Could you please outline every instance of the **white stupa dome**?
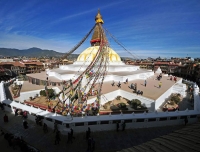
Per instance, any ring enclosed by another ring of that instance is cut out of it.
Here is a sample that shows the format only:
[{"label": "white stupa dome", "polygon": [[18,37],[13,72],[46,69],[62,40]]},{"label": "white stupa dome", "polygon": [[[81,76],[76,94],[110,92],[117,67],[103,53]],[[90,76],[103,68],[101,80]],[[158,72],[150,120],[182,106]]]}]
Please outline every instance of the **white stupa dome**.
[{"label": "white stupa dome", "polygon": [[[80,62],[85,62],[85,61],[89,62],[93,61],[94,58],[99,48],[99,46],[92,46],[86,49],[78,56],[77,61]],[[121,59],[119,55],[112,49],[108,47],[107,50],[108,48],[109,54],[109,62],[121,62]]]}]

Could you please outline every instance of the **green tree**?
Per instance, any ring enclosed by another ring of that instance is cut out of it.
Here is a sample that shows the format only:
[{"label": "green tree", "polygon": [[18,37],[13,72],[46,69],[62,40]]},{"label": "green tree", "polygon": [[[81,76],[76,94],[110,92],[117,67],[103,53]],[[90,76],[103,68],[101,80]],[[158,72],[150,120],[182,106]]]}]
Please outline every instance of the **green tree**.
[{"label": "green tree", "polygon": [[171,101],[174,101],[177,105],[180,101],[180,98],[177,96],[172,96],[171,99]]},{"label": "green tree", "polygon": [[[47,89],[49,98],[51,98],[55,96],[54,91],[53,89]],[[46,93],[46,91],[45,90],[41,90],[40,93],[41,96],[47,96]]]},{"label": "green tree", "polygon": [[141,106],[141,101],[137,99],[133,99],[128,103],[130,104],[132,108],[137,109],[138,106]]}]

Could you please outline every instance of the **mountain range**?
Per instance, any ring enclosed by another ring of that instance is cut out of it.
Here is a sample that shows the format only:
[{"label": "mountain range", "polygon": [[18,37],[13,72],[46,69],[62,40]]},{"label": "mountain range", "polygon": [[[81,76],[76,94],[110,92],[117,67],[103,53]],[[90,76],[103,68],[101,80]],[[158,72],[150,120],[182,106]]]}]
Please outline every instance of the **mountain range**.
[{"label": "mountain range", "polygon": [[39,48],[33,47],[34,48],[24,49],[23,50],[8,48],[0,48],[0,56],[13,57],[25,56],[28,57],[45,57],[43,56],[50,57],[60,57],[64,55],[64,53],[57,52],[53,50],[44,50]]},{"label": "mountain range", "polygon": [[[21,50],[12,48],[0,48],[0,58],[1,56],[4,57],[18,57],[22,56],[29,57],[61,57],[66,54],[64,53],[57,52],[53,50],[39,49],[41,48],[32,47],[34,48],[25,49]],[[75,59],[77,58],[79,54],[71,54],[66,58],[71,59]],[[121,57],[122,61],[123,60],[128,57]],[[129,59],[133,59],[131,58],[129,57]]]}]

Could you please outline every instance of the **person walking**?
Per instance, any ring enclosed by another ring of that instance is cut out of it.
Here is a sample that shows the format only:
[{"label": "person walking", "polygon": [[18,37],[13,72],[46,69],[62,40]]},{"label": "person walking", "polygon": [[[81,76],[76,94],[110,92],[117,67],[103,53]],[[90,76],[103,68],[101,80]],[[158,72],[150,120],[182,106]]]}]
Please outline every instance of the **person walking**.
[{"label": "person walking", "polygon": [[86,132],[86,139],[88,140],[90,137],[91,131],[89,126],[88,129]]},{"label": "person walking", "polygon": [[116,123],[116,129],[118,133],[119,130],[119,122]]},{"label": "person walking", "polygon": [[73,135],[73,129],[71,127],[70,131],[71,129],[71,136],[74,140],[75,138]]},{"label": "person walking", "polygon": [[114,79],[111,85],[114,86],[115,86],[115,82]]},{"label": "person walking", "polygon": [[35,119],[35,121],[38,126],[38,116],[36,114]]},{"label": "person walking", "polygon": [[58,131],[58,127],[56,121],[54,124],[54,131],[52,132],[54,132]]},{"label": "person walking", "polygon": [[174,77],[175,84],[177,81],[177,77]]},{"label": "person walking", "polygon": [[27,117],[27,111],[24,111],[23,114],[23,118],[26,119]]},{"label": "person walking", "polygon": [[129,87],[130,89],[134,89],[134,84],[132,82],[131,85]]},{"label": "person walking", "polygon": [[68,138],[67,143],[73,143],[72,139],[72,135],[69,131],[68,134]]},{"label": "person walking", "polygon": [[23,125],[24,129],[27,129],[28,128],[28,124],[26,120],[23,120]]},{"label": "person walking", "polygon": [[46,123],[43,124],[43,129],[44,133],[48,132],[48,129]]},{"label": "person walking", "polygon": [[59,144],[60,140],[60,132],[58,131],[56,132],[55,141],[55,145]]},{"label": "person walking", "polygon": [[136,94],[137,90],[137,83],[135,83],[134,87],[134,91]]},{"label": "person walking", "polygon": [[117,84],[118,88],[121,88],[121,84],[119,80],[118,86]]},{"label": "person walking", "polygon": [[128,78],[127,78],[125,83],[128,84]]},{"label": "person walking", "polygon": [[92,143],[92,138],[89,138],[88,141],[88,146],[87,150],[90,151],[91,151]]},{"label": "person walking", "polygon": [[91,130],[89,126],[88,128],[88,136],[89,138],[91,134]]},{"label": "person walking", "polygon": [[188,121],[187,115],[184,120],[185,124],[185,127],[187,125]]},{"label": "person walking", "polygon": [[124,131],[126,126],[125,122],[123,122],[122,125],[122,131]]},{"label": "person walking", "polygon": [[144,86],[146,87],[147,83],[146,79],[144,82]]},{"label": "person walking", "polygon": [[161,88],[162,84],[161,80],[159,83],[159,88]]},{"label": "person walking", "polygon": [[91,151],[93,152],[95,149],[95,141],[92,137],[91,142]]},{"label": "person walking", "polygon": [[4,118],[4,122],[8,122],[8,117],[5,113]]},{"label": "person walking", "polygon": [[1,110],[4,110],[4,106],[0,101],[0,104]]}]

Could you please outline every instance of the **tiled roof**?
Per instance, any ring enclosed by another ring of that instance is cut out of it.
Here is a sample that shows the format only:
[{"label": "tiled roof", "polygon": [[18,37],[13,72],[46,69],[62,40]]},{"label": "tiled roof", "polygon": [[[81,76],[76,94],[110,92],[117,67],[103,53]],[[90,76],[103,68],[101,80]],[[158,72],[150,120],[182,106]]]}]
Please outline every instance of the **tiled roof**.
[{"label": "tiled roof", "polygon": [[25,65],[17,61],[13,62],[1,62],[0,65],[10,65],[22,67],[27,67]]},{"label": "tiled roof", "polygon": [[156,62],[153,64],[169,64],[169,62]]},{"label": "tiled roof", "polygon": [[29,65],[31,64],[32,65],[43,65],[43,63],[41,62],[25,62],[22,64]]},{"label": "tiled roof", "polygon": [[14,62],[14,64],[12,65],[22,67],[27,67],[25,65],[19,62]]}]

